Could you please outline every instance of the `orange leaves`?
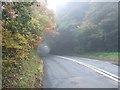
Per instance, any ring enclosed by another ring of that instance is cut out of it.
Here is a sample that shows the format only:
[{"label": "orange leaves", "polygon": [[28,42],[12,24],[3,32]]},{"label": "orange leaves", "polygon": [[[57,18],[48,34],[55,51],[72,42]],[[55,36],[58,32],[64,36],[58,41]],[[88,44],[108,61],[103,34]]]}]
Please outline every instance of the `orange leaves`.
[{"label": "orange leaves", "polygon": [[38,37],[35,41],[34,43],[34,47],[37,48],[38,48],[40,43],[41,43],[42,39],[42,37]]},{"label": "orange leaves", "polygon": [[0,30],[2,30],[2,25],[3,23],[0,19]]},{"label": "orange leaves", "polygon": [[51,32],[55,30],[55,20],[53,20],[52,16],[48,22],[48,24],[45,28],[44,31],[47,32]]},{"label": "orange leaves", "polygon": [[50,27],[52,28],[45,28],[44,33],[52,33],[54,35],[59,35],[59,32],[55,31],[54,28],[55,27]]},{"label": "orange leaves", "polygon": [[15,14],[15,12],[14,11],[10,11],[9,13],[9,17],[12,17],[13,18]]},{"label": "orange leaves", "polygon": [[56,31],[55,31],[50,32],[54,35],[59,35],[60,33]]},{"label": "orange leaves", "polygon": [[9,17],[14,17],[15,13],[12,8],[13,7],[12,4],[8,4],[7,6],[6,4],[6,8],[9,14]]},{"label": "orange leaves", "polygon": [[50,31],[50,28],[44,28],[46,29],[43,31],[48,32]]}]

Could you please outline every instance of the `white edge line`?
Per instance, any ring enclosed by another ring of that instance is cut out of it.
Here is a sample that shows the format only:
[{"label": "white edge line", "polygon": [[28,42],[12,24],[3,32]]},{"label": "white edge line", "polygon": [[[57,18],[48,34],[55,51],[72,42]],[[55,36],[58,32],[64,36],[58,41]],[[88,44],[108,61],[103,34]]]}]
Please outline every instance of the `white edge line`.
[{"label": "white edge line", "polygon": [[[69,60],[77,63],[80,64],[92,69],[93,70],[113,80],[119,82],[119,80],[117,79],[116,78],[119,78],[120,79],[120,77],[117,76],[107,71],[101,69],[91,65],[80,62],[70,58],[64,57],[63,56],[57,56],[57,57],[64,58],[64,59],[68,59]],[[110,77],[109,75],[111,75]],[[114,78],[115,76],[116,78]],[[108,74],[110,74],[108,75]],[[112,76],[114,76],[112,77]]]}]

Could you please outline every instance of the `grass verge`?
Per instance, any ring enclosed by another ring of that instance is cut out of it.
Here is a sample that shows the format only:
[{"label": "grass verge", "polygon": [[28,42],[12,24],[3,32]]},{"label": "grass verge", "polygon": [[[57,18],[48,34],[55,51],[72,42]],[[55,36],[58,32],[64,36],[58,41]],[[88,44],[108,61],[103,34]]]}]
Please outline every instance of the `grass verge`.
[{"label": "grass verge", "polygon": [[2,70],[3,68],[3,81],[2,79],[3,83],[3,88],[41,88],[42,86],[43,69],[43,66],[42,61],[38,55],[37,54],[36,50],[34,49],[30,51],[30,53],[29,60],[22,60],[22,62],[21,63],[16,65],[15,63],[15,65],[11,63],[10,65],[10,63],[3,65]]},{"label": "grass verge", "polygon": [[40,65],[43,65],[41,64],[40,64],[42,60],[40,60],[40,57],[38,57],[36,50],[31,50],[30,55],[30,59],[28,61],[24,61],[22,69],[23,69],[22,73],[23,73],[21,77],[22,81],[21,79],[21,82],[19,82],[19,87],[24,87],[29,88],[27,87],[32,88],[37,88],[35,87],[40,88],[42,85],[41,80],[42,82],[43,71]]},{"label": "grass verge", "polygon": [[111,61],[118,62],[118,58],[119,60],[118,55],[120,55],[120,53],[116,52],[97,52],[95,53],[85,53],[80,55],[80,57],[89,58],[93,59],[104,60]]}]

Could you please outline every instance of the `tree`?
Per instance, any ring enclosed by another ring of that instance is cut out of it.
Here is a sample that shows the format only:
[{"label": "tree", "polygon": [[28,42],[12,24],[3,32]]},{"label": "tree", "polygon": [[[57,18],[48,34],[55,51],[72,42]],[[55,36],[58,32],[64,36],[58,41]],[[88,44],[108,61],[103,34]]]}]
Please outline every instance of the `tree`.
[{"label": "tree", "polygon": [[[39,6],[38,4],[42,3],[41,1],[40,3],[34,2],[2,2],[2,8],[3,6],[2,15],[2,54],[3,64],[2,68],[3,72],[3,88],[8,87],[20,87],[15,85],[20,85],[18,84],[15,83],[19,83],[20,83],[20,78],[18,78],[14,75],[19,75],[25,70],[21,70],[24,65],[25,61],[29,61],[26,63],[29,63],[30,57],[30,51],[33,49],[38,47],[37,44],[35,48],[35,43],[39,42],[38,38],[42,39],[44,36],[44,31],[50,21],[54,18],[54,14],[52,14],[53,12],[47,9],[45,3]],[[49,23],[53,23],[54,25],[53,21]],[[41,13],[38,15],[36,14]],[[38,11],[35,10],[37,9]],[[11,62],[9,61],[12,60]]]},{"label": "tree", "polygon": [[[104,52],[111,51],[117,51],[118,39],[118,28],[117,30],[118,25],[117,21],[118,15],[117,13],[118,5],[116,2],[100,2],[102,3],[94,2],[87,2],[81,3],[71,2],[73,3],[68,3],[68,4],[62,7],[58,7],[57,12],[57,30],[60,34],[57,40],[59,40],[56,42],[55,40],[56,52],[62,49],[61,53],[65,53],[63,52],[66,51],[71,52],[68,50],[71,50],[72,53],[74,51],[70,49],[72,48],[74,48],[75,52],[89,52],[106,51]],[[53,53],[55,50],[54,48],[54,50]],[[60,47],[57,47],[58,46]]]}]

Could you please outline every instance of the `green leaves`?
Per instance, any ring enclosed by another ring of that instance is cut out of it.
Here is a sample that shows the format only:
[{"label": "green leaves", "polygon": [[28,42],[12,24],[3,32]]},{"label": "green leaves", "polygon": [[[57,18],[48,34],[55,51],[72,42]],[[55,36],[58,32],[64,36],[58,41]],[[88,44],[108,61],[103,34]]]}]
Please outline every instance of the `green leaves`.
[{"label": "green leaves", "polygon": [[[3,23],[2,34],[2,59],[6,60],[7,61],[2,63],[3,73],[3,88],[13,88],[18,87],[16,88],[27,87],[33,87],[35,78],[34,76],[37,72],[38,74],[39,62],[39,56],[38,58],[35,50],[30,56],[30,52],[33,48],[37,48],[38,47],[34,47],[35,40],[38,44],[38,40],[35,39],[41,38],[44,33],[44,29],[47,25],[51,19],[50,17],[54,17],[51,15],[52,16],[48,16],[48,12],[49,13],[45,5],[37,6],[37,4],[33,4],[36,2],[4,2],[2,6],[3,6],[2,19]],[[36,56],[34,57],[33,58],[33,53]],[[12,62],[8,62],[11,60],[12,60]],[[33,10],[36,9],[38,10]]]},{"label": "green leaves", "polygon": [[[53,47],[53,53],[56,52],[60,53],[59,52],[61,51],[62,55],[64,52],[73,53],[74,49],[75,51],[76,52],[88,52],[107,51],[117,51],[118,35],[118,24],[117,20],[118,18],[117,5],[118,7],[117,3],[113,2],[113,3],[106,2],[98,3],[94,3],[90,2],[92,3],[69,3],[63,7],[56,10],[57,12],[56,19],[57,17],[57,31],[61,32],[60,33],[60,35],[50,40],[53,40],[55,47],[56,45],[55,49],[53,45],[50,46]],[[63,49],[65,50],[62,50]]]}]

